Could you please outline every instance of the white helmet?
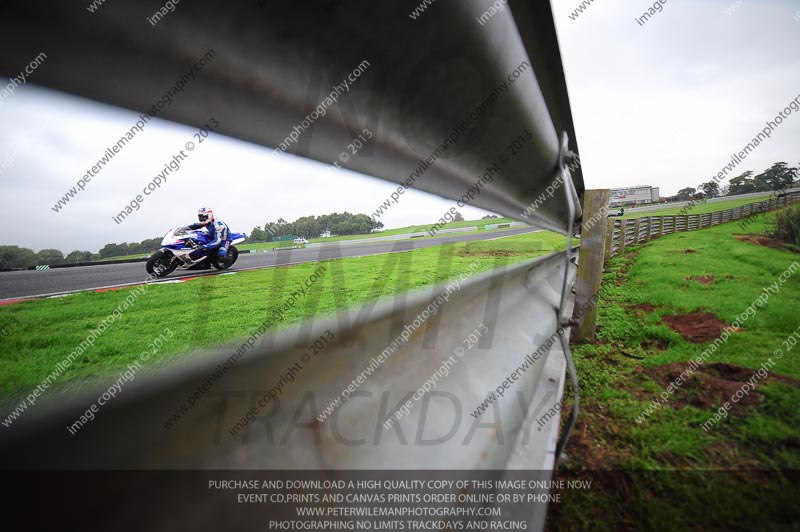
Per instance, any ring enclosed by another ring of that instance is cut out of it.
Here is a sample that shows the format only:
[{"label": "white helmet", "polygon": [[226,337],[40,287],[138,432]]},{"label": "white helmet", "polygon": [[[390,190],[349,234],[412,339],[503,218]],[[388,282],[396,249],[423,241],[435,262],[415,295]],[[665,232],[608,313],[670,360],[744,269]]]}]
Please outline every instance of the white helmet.
[{"label": "white helmet", "polygon": [[200,222],[212,221],[213,223],[214,219],[214,214],[212,209],[205,207],[203,207],[198,210],[198,218]]}]

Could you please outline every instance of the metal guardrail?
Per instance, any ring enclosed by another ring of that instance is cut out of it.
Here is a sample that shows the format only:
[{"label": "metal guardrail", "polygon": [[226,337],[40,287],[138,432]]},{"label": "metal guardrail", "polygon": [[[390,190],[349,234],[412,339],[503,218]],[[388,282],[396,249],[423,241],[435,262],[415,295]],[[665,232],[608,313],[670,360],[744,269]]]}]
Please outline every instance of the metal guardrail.
[{"label": "metal guardrail", "polygon": [[[337,4],[327,16],[307,16],[305,6],[289,4],[254,17],[254,1],[225,3],[199,1],[181,5],[156,28],[132,29],[130,20],[142,20],[160,7],[160,2],[109,2],[89,18],[75,6],[14,3],[5,6],[0,30],[15,46],[0,53],[0,73],[10,74],[31,50],[58,50],[36,74],[36,83],[139,111],[148,109],[187,67],[211,47],[217,55],[159,116],[198,127],[213,116],[220,124],[218,132],[265,146],[276,147],[318,102],[321,84],[341,79],[366,57],[371,65],[331,112],[319,118],[294,147],[297,154],[330,164],[364,126],[375,132],[371,152],[349,160],[348,168],[402,184],[478,105],[490,106],[489,116],[417,180],[414,187],[458,201],[522,132],[528,131],[528,147],[513,153],[470,204],[516,219],[555,180],[568,161],[566,138],[577,150],[554,24],[548,3],[512,1],[483,28],[473,20],[486,6],[474,0],[441,0],[416,21],[407,16],[418,2],[381,3],[352,1]],[[136,377],[98,417],[72,436],[65,429],[98,392],[28,411],[0,439],[0,463],[9,468],[214,469],[539,469],[549,473],[554,466],[559,414],[532,430],[537,412],[551,410],[562,397],[567,363],[556,333],[571,314],[574,267],[570,250],[466,279],[443,308],[351,393],[351,398],[322,423],[316,415],[348,387],[435,298],[439,288],[415,292],[322,319],[311,320],[263,339],[232,367],[225,367],[235,346],[197,355],[177,369]],[[525,222],[568,234],[581,218],[582,177],[579,169]],[[378,424],[388,409],[423,384],[481,323],[489,331],[411,412],[388,431]],[[528,359],[528,364],[505,397],[493,402],[483,420],[469,414]],[[239,431],[231,429],[282,380],[281,393]],[[165,422],[217,373],[224,374],[167,429]],[[325,336],[328,343],[314,359],[306,362],[310,342]],[[528,517],[533,529],[541,529],[544,517],[542,509]],[[300,362],[304,369],[289,382],[287,369]],[[510,80],[516,76],[506,92],[495,94],[495,87]]]},{"label": "metal guardrail", "polygon": [[766,201],[752,203],[725,210],[702,214],[688,215],[674,215],[654,216],[622,220],[612,219],[608,220],[608,228],[606,244],[606,258],[616,255],[627,246],[643,243],[663,235],[700,229],[756,215],[783,207],[800,199],[800,192],[791,192],[770,199]]},{"label": "metal guardrail", "polygon": [[[434,469],[505,469],[516,452],[518,467],[549,470],[553,466],[557,420],[550,419],[546,431],[531,430],[528,408],[548,365],[550,376],[563,374],[563,358],[556,347],[533,364],[508,393],[513,400],[498,401],[493,414],[478,422],[469,413],[555,331],[565,264],[562,252],[468,278],[436,314],[378,369],[323,423],[315,421],[327,405],[403,331],[446,287],[441,285],[306,323],[264,338],[252,353],[241,359],[182,417],[165,430],[164,424],[240,346],[241,341],[214,352],[196,355],[185,365],[135,380],[90,423],[73,436],[66,429],[106,387],[88,390],[82,397],[54,410],[31,411],[4,435],[2,465],[15,468],[115,469],[121,465],[134,469],[406,469],[425,464]],[[384,415],[425,382],[481,322],[490,330],[439,383],[430,399],[419,403],[389,431],[382,427]],[[299,362],[305,367],[258,419],[233,436],[230,431],[289,368]],[[335,338],[311,362],[305,363],[308,344],[331,330]],[[559,379],[547,386],[555,403]],[[479,423],[496,425],[489,429],[475,430]],[[575,267],[571,265],[569,275],[574,279]]]}]

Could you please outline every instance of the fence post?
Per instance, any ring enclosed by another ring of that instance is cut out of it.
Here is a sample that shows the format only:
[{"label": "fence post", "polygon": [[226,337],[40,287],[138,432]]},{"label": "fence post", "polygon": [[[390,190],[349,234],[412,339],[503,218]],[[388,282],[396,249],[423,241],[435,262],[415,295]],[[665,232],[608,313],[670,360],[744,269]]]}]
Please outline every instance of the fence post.
[{"label": "fence post", "polygon": [[626,246],[627,220],[623,218],[620,222],[620,230],[619,228],[620,234],[618,244],[618,254],[622,254],[624,251]]},{"label": "fence post", "polygon": [[613,248],[613,238],[615,220],[613,219],[608,220],[606,225],[607,227],[605,247],[604,256],[604,263],[611,259]]},{"label": "fence post", "polygon": [[[600,223],[595,223],[588,227],[583,227],[581,231],[581,241],[576,282],[576,290],[575,309],[587,309],[581,316],[575,316],[578,322],[576,326],[577,340],[595,340],[595,328],[597,312],[596,303],[599,293],[602,276],[604,254],[606,249],[606,224]],[[584,196],[583,219],[587,220],[600,213],[604,212],[610,198],[610,189],[601,189],[599,190],[586,190]]]},{"label": "fence post", "polygon": [[640,218],[636,218],[634,222],[634,245],[638,245],[639,243],[640,229],[641,220]]}]

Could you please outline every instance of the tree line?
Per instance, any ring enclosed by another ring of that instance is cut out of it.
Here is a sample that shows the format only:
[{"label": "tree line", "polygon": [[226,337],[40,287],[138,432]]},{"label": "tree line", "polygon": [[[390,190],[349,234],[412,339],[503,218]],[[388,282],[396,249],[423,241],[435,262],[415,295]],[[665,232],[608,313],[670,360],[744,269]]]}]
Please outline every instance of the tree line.
[{"label": "tree line", "polygon": [[[248,236],[250,242],[267,242],[294,237],[315,238],[322,234],[341,235],[366,234],[383,228],[385,224],[373,220],[365,214],[353,214],[345,212],[328,214],[320,216],[304,216],[290,223],[280,217],[276,222],[268,222],[262,227],[255,227]],[[26,268],[37,265],[56,265],[68,263],[76,263],[93,262],[112,257],[132,255],[149,255],[160,247],[162,237],[155,237],[138,242],[108,243],[101,248],[98,253],[82,250],[74,250],[66,255],[59,249],[43,249],[37,253],[30,249],[17,246],[0,246],[0,269],[9,269]]]},{"label": "tree line", "polygon": [[367,234],[381,229],[385,226],[381,221],[376,221],[366,214],[352,214],[347,212],[313,216],[315,215],[301,217],[292,222],[288,222],[281,217],[276,221],[267,222],[263,227],[259,226],[254,227],[249,236],[251,242],[270,242],[290,238],[302,237],[307,239],[319,237],[324,234],[329,234],[333,236],[340,236],[360,234]]},{"label": "tree line", "polygon": [[706,198],[725,197],[757,192],[781,191],[792,187],[800,177],[800,167],[789,167],[786,162],[777,162],[761,173],[755,176],[753,171],[748,171],[731,179],[726,186],[722,187],[714,180],[702,183],[696,188],[689,187],[679,190],[676,195],[664,198],[667,202],[697,200]]},{"label": "tree line", "polygon": [[158,237],[144,240],[138,243],[133,242],[119,244],[113,243],[105,245],[98,253],[82,250],[74,250],[65,256],[61,250],[55,249],[42,249],[37,253],[30,249],[17,246],[0,246],[0,269],[26,268],[37,265],[55,265],[68,263],[72,264],[97,261],[111,257],[139,254],[144,255],[149,254],[159,248],[162,238]]}]

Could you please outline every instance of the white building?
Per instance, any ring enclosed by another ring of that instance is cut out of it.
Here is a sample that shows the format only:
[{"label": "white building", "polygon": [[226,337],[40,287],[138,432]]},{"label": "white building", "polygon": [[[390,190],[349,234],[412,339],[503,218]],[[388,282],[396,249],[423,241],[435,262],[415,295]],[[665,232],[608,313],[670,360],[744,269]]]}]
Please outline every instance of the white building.
[{"label": "white building", "polygon": [[635,186],[625,188],[611,189],[609,207],[615,207],[633,205],[641,205],[645,204],[656,203],[660,201],[659,188],[648,186]]}]

